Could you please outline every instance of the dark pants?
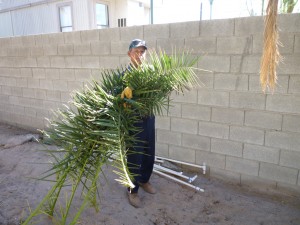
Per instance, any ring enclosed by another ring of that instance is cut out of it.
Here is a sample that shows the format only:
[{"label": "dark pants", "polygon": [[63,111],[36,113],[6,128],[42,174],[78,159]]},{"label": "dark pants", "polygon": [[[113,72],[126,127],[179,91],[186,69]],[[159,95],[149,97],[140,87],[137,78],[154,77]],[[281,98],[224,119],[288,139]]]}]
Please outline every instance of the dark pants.
[{"label": "dark pants", "polygon": [[[135,126],[142,129],[142,131],[136,135],[137,139],[139,140],[134,147],[128,151],[127,158],[127,164],[130,172],[134,177],[134,182],[135,187],[129,191],[132,193],[137,193],[139,188],[139,183],[144,183],[148,182],[152,173],[154,164],[155,152],[155,116],[151,117],[147,117],[138,122]],[[142,140],[144,142],[138,142]]]}]

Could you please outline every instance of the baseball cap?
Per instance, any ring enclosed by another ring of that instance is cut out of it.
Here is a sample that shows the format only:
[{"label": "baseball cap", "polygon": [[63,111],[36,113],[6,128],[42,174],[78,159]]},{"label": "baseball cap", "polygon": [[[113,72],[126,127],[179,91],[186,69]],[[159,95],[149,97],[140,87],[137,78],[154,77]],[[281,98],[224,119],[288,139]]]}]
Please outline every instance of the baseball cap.
[{"label": "baseball cap", "polygon": [[133,48],[136,48],[141,46],[146,48],[144,49],[147,49],[147,46],[145,41],[140,39],[136,39],[132,40],[129,46],[129,50]]}]

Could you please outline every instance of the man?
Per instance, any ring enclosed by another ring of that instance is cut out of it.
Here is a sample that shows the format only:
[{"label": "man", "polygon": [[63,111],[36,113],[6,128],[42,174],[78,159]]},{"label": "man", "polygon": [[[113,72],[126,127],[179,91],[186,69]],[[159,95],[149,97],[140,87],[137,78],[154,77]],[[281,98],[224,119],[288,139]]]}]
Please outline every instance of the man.
[{"label": "man", "polygon": [[[135,136],[139,141],[133,149],[130,149],[127,155],[127,163],[129,170],[134,176],[134,180],[133,182],[135,186],[132,190],[130,187],[127,191],[130,204],[136,208],[141,207],[141,202],[138,193],[139,187],[141,187],[147,192],[151,194],[155,194],[157,192],[154,188],[149,182],[149,180],[153,170],[155,154],[155,116],[150,116],[142,118],[141,117],[141,121],[135,124],[136,127],[141,128],[142,131]],[[128,55],[130,59],[130,64],[127,70],[130,70],[130,67],[139,67],[146,56],[147,47],[145,41],[139,39],[135,39],[130,43],[129,48]]]}]

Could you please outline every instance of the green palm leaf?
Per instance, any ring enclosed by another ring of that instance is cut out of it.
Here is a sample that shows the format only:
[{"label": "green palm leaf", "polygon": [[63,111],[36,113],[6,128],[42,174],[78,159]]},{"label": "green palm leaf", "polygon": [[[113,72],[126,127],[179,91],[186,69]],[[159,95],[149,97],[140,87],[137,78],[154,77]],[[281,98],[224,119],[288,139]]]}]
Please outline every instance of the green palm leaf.
[{"label": "green palm leaf", "polygon": [[[55,212],[55,206],[60,200],[61,191],[64,186],[71,185],[71,195],[67,198],[65,211],[60,213],[62,224],[66,223],[75,193],[79,190],[83,199],[82,205],[71,223],[75,224],[85,206],[88,202],[97,209],[97,204],[99,181],[102,166],[112,161],[115,173],[119,176],[118,180],[123,186],[133,187],[132,179],[134,175],[129,173],[126,161],[127,149],[133,146],[137,141],[134,135],[141,131],[134,126],[142,117],[153,115],[161,115],[169,106],[170,100],[169,96],[173,90],[182,93],[185,89],[189,89],[197,83],[194,65],[198,62],[199,57],[193,57],[188,53],[174,54],[170,56],[162,51],[157,52],[150,52],[150,62],[143,62],[139,68],[122,68],[115,70],[107,70],[102,72],[102,84],[94,80],[84,91],[76,92],[71,103],[62,110],[57,110],[54,119],[50,121],[49,129],[43,133],[60,147],[57,151],[48,151],[53,159],[52,166],[41,179],[46,180],[53,180],[53,175],[57,175],[53,187],[38,206],[30,215],[23,224],[28,224],[36,215],[46,213],[51,216],[59,216]],[[121,94],[125,87],[131,87],[134,96],[130,99],[121,98]]]}]

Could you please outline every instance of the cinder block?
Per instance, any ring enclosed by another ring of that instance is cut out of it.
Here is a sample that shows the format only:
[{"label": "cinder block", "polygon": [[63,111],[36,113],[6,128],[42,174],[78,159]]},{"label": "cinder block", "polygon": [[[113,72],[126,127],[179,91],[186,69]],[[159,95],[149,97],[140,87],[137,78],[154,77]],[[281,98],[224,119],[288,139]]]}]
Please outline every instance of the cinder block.
[{"label": "cinder block", "polygon": [[75,79],[75,70],[73,69],[59,69],[59,78],[62,80],[69,80],[74,81]]},{"label": "cinder block", "polygon": [[295,95],[289,95],[271,94],[273,95],[269,94],[267,95],[266,106],[266,110],[279,112],[296,113],[296,114],[300,112],[300,100],[299,96]]},{"label": "cinder block", "polygon": [[99,57],[97,56],[82,56],[81,58],[82,68],[99,68]]},{"label": "cinder block", "polygon": [[49,111],[44,109],[39,108],[35,108],[36,114],[37,117],[40,118],[50,118],[49,115]]},{"label": "cinder block", "polygon": [[26,36],[21,36],[22,41],[22,45],[25,46],[26,46],[30,47],[35,46],[35,37],[33,35],[30,35]]},{"label": "cinder block", "polygon": [[22,40],[22,36],[17,36],[12,38],[11,39],[11,46],[22,46],[23,45]]},{"label": "cinder block", "polygon": [[1,94],[0,97],[0,103],[8,104],[11,103],[15,103],[15,101],[19,100],[16,98],[18,97],[6,95]]},{"label": "cinder block", "polygon": [[51,67],[60,68],[65,68],[66,66],[65,58],[61,56],[54,56],[50,57],[50,59]]},{"label": "cinder block", "polygon": [[177,103],[174,103],[172,101],[168,108],[163,111],[163,115],[166,116],[166,115],[172,117],[181,117],[182,113],[181,112],[182,107],[181,104]]},{"label": "cinder block", "polygon": [[19,47],[17,50],[17,52],[18,56],[29,57],[31,56],[31,51],[30,47]]},{"label": "cinder block", "polygon": [[68,91],[80,90],[83,89],[83,82],[77,81],[69,81],[67,82],[68,86]]},{"label": "cinder block", "polygon": [[40,56],[42,57],[38,57],[36,58],[37,62],[37,67],[51,67],[50,58],[51,57],[45,56]]},{"label": "cinder block", "polygon": [[74,31],[72,32],[64,32],[62,33],[64,37],[64,43],[69,44],[69,43],[74,44],[80,44],[81,42],[81,31]]},{"label": "cinder block", "polygon": [[248,75],[244,75],[226,74],[215,74],[214,89],[226,90],[230,90],[247,91],[248,89]]},{"label": "cinder block", "polygon": [[198,129],[198,125],[196,121],[194,120],[185,119],[177,118],[171,118],[171,131],[182,132],[182,133],[197,134]]},{"label": "cinder block", "polygon": [[225,155],[217,154],[204,151],[196,151],[196,164],[202,165],[204,163],[211,168],[212,167],[220,169],[225,169]]},{"label": "cinder block", "polygon": [[289,193],[295,196],[298,196],[300,194],[300,190],[299,185],[277,182],[277,190],[283,193]]},{"label": "cinder block", "polygon": [[156,143],[155,149],[156,155],[162,157],[167,157],[168,159],[169,155],[169,145],[167,144],[161,144],[156,142],[155,145]]},{"label": "cinder block", "polygon": [[[127,54],[128,50],[129,50],[129,46],[130,42],[128,41],[120,41],[116,42],[112,42],[107,46],[104,47],[107,48],[110,46],[112,56],[113,55],[122,55]],[[100,55],[104,55],[106,54],[101,54],[101,53],[100,51]]]},{"label": "cinder block", "polygon": [[164,130],[157,130],[157,142],[160,143],[176,145],[181,145],[181,133],[177,132],[175,132]]},{"label": "cinder block", "polygon": [[46,75],[45,76],[46,79],[50,79],[52,80],[61,78],[58,76],[60,75],[59,73],[59,69],[55,68],[46,68],[45,71]]},{"label": "cinder block", "polygon": [[58,91],[64,91],[68,90],[68,85],[66,81],[64,80],[54,80],[52,81],[53,85],[53,90]]},{"label": "cinder block", "polygon": [[4,77],[3,79],[3,83],[2,84],[6,86],[16,86],[17,82],[17,79],[12,77],[13,78],[9,77]]},{"label": "cinder block", "polygon": [[194,163],[195,163],[195,150],[182,147],[181,147],[170,145],[169,148],[169,157],[173,159],[185,162]]},{"label": "cinder block", "polygon": [[299,32],[300,28],[300,18],[299,14],[280,14],[278,17],[278,28],[279,28],[281,32],[288,32],[292,33],[295,32]]},{"label": "cinder block", "polygon": [[28,88],[40,88],[39,81],[39,79],[35,78],[27,78],[28,82]]},{"label": "cinder block", "polygon": [[227,55],[222,56],[216,55],[205,55],[198,63],[198,68],[200,68],[211,71],[216,72],[221,72],[225,73],[230,71],[230,56],[225,56]]},{"label": "cinder block", "polygon": [[18,64],[18,66],[14,63],[17,63],[15,62],[15,58],[13,57],[7,58],[9,57],[1,57],[0,60],[0,67],[13,67],[15,64],[15,66],[20,67]]},{"label": "cinder block", "polygon": [[[70,94],[70,92],[61,92],[61,102],[63,103],[67,103],[72,100],[72,98]],[[69,90],[67,88],[64,90]]]},{"label": "cinder block", "polygon": [[22,96],[24,97],[31,98],[35,98],[35,89],[29,88],[22,88],[22,94],[23,92]]},{"label": "cinder block", "polygon": [[278,45],[278,46],[280,54],[290,54],[294,52],[294,34],[292,33],[288,33],[280,32],[279,35],[279,42],[282,44]]},{"label": "cinder block", "polygon": [[293,168],[300,169],[300,152],[298,151],[292,151],[282,150],[280,156],[280,163],[278,163],[282,166]]},{"label": "cinder block", "polygon": [[22,96],[22,89],[18,87],[12,87],[11,91],[12,89],[12,95],[17,96]]},{"label": "cinder block", "polygon": [[297,132],[300,133],[300,115],[283,115],[283,121],[282,130],[285,131]]},{"label": "cinder block", "polygon": [[[143,30],[143,26],[133,26],[131,27],[126,27],[120,28],[120,37],[121,41],[128,41],[128,43],[132,40],[136,38],[143,39],[144,34]],[[101,32],[100,35],[100,39],[103,40],[102,37]],[[108,40],[110,39],[105,39]]]},{"label": "cinder block", "polygon": [[155,127],[158,129],[170,130],[170,117],[164,116],[156,116],[155,119]]},{"label": "cinder block", "polygon": [[266,134],[265,141],[265,145],[268,146],[289,150],[292,150],[300,152],[300,147],[299,149],[300,143],[300,134],[298,133],[294,133],[288,132],[290,133],[285,132],[273,131],[267,131]]},{"label": "cinder block", "polygon": [[47,56],[56,56],[58,53],[58,46],[53,44],[54,45],[49,45],[43,46],[44,51],[44,55]]},{"label": "cinder block", "polygon": [[100,56],[100,66],[98,66],[102,69],[114,69],[119,67],[120,65],[120,58],[116,56]]},{"label": "cinder block", "polygon": [[300,53],[300,35],[295,35],[294,51],[294,53]]},{"label": "cinder block", "polygon": [[81,56],[66,56],[65,59],[65,67],[68,68],[81,68],[82,64],[81,60]]},{"label": "cinder block", "polygon": [[[61,109],[64,107],[62,106],[61,102],[54,101],[44,100],[43,101],[43,109],[51,111],[55,110],[53,111],[55,111],[60,108]],[[50,112],[49,113],[50,115]]]},{"label": "cinder block", "polygon": [[239,36],[247,36],[252,34],[263,33],[264,29],[264,24],[263,17],[246,17],[244,18],[234,18],[235,22],[234,35]]},{"label": "cinder block", "polygon": [[240,173],[230,171],[218,168],[213,167],[209,167],[210,178],[211,177],[213,177],[219,179],[217,180],[222,180],[226,182],[229,182],[235,184],[240,184],[241,180],[240,176],[241,177]]},{"label": "cinder block", "polygon": [[[6,47],[1,47],[0,50],[0,56],[8,56],[8,48]],[[0,45],[1,45],[1,44],[0,43]]]},{"label": "cinder block", "polygon": [[206,36],[210,37],[221,36],[230,36],[234,35],[234,20],[232,19],[225,19],[223,20],[206,20],[200,21],[200,36]]},{"label": "cinder block", "polygon": [[194,104],[182,104],[182,118],[190,119],[201,120],[209,121],[210,119],[211,112],[211,108],[210,107],[202,106]]},{"label": "cinder block", "polygon": [[14,66],[17,67],[37,67],[37,63],[36,58],[18,57],[19,58],[14,58]]},{"label": "cinder block", "polygon": [[252,53],[255,54],[262,54],[263,50],[263,33],[256,33],[258,34],[253,34],[252,36],[253,42],[253,46]]},{"label": "cinder block", "polygon": [[62,45],[58,45],[58,54],[63,56],[67,56],[74,55],[74,45],[72,44],[60,44]]},{"label": "cinder block", "polygon": [[233,156],[242,157],[242,152],[243,144],[241,143],[236,142],[227,140],[211,138],[211,152],[218,153],[220,154]]},{"label": "cinder block", "polygon": [[38,79],[40,78],[45,79],[46,77],[46,70],[43,68],[33,68],[32,71],[33,78]]},{"label": "cinder block", "polygon": [[18,78],[16,81],[16,86],[19,87],[27,87],[27,78]]},{"label": "cinder block", "polygon": [[52,80],[44,79],[40,79],[40,88],[43,89],[49,90],[53,90],[53,85]]},{"label": "cinder block", "polygon": [[34,108],[26,107],[25,106],[24,114],[27,116],[36,117],[36,110]]},{"label": "cinder block", "polygon": [[81,37],[82,43],[87,43],[97,41],[99,41],[99,34],[100,30],[99,29],[95,29],[93,30],[87,30],[81,31]]},{"label": "cinder block", "polygon": [[287,74],[285,75],[294,74],[299,74],[300,68],[300,62],[299,64],[300,59],[300,55],[298,54],[288,54],[284,55],[283,53],[284,61],[284,63],[280,63],[278,67],[278,74]]},{"label": "cinder block", "polygon": [[19,97],[19,102],[21,106],[28,107],[34,107],[38,108],[42,106],[43,104],[43,100],[37,99],[33,99],[29,98]]},{"label": "cinder block", "polygon": [[74,55],[91,55],[91,45],[90,43],[86,43],[84,44],[78,44],[74,45]]},{"label": "cinder block", "polygon": [[199,134],[203,136],[219,138],[224,139],[228,139],[229,135],[229,125],[219,124],[218,123],[206,122],[199,121],[198,135]]},{"label": "cinder block", "polygon": [[[12,94],[12,87],[8,86],[0,86],[1,88],[1,92],[0,93],[5,96],[13,95]],[[0,83],[3,84],[3,82]],[[0,80],[1,82],[1,77]]]},{"label": "cinder block", "polygon": [[159,38],[161,39],[157,39],[157,48],[159,49],[163,49],[167,54],[171,54],[175,52],[175,50],[182,49],[184,48],[184,38]]},{"label": "cinder block", "polygon": [[[199,85],[199,87],[193,87],[199,89],[203,89],[207,88],[208,89],[212,89],[213,87],[214,80],[214,76],[212,72],[200,71],[196,70],[198,71],[195,71],[197,75],[197,81]],[[203,68],[199,68],[200,70]]]},{"label": "cinder block", "polygon": [[265,109],[265,102],[266,96],[263,94],[252,93],[246,92],[231,92],[230,95],[230,107],[246,109],[258,109],[262,110]]},{"label": "cinder block", "polygon": [[60,103],[61,99],[60,91],[57,91],[47,90],[47,95],[46,99],[48,100],[55,101],[59,101]]},{"label": "cinder block", "polygon": [[[7,75],[10,77],[29,77],[27,76],[31,77],[32,75],[32,73],[30,73],[31,72],[31,68],[12,68],[8,69],[9,71],[9,73]],[[27,72],[31,74],[30,75],[28,74],[23,74],[24,69],[25,70],[27,71],[27,70],[29,71]],[[21,72],[22,70],[22,74]]]},{"label": "cinder block", "polygon": [[256,161],[248,160],[235,157],[226,156],[226,164],[225,169],[230,171],[237,172],[243,174],[254,176],[258,176],[259,168],[259,163]]},{"label": "cinder block", "polygon": [[239,109],[225,108],[212,108],[212,119],[210,119],[214,122],[217,122],[229,124],[242,125],[244,122],[244,111]]},{"label": "cinder block", "polygon": [[[288,93],[300,94],[300,77],[298,76],[290,76],[290,80],[289,84]],[[300,49],[300,46],[299,47]]]},{"label": "cinder block", "polygon": [[31,56],[43,56],[44,54],[44,48],[41,46],[35,46],[30,48],[31,54]]},{"label": "cinder block", "polygon": [[75,80],[78,81],[85,81],[90,80],[91,76],[91,70],[89,69],[76,69],[75,72]]},{"label": "cinder block", "polygon": [[[111,52],[111,43],[106,40],[107,41],[97,42],[92,42],[91,45],[91,50],[93,55],[109,55]],[[120,45],[120,41],[118,42],[114,42],[115,44],[119,46]],[[121,52],[124,54],[127,52]],[[120,49],[117,50],[120,51]]]},{"label": "cinder block", "polygon": [[1,48],[10,47],[11,45],[11,40],[13,40],[9,37],[2,37],[4,38],[0,38],[0,46]]},{"label": "cinder block", "polygon": [[191,53],[200,53],[205,54],[212,53],[216,53],[217,49],[217,42],[215,37],[200,37],[195,38],[186,38],[185,41],[185,47],[190,50],[193,52]]},{"label": "cinder block", "polygon": [[230,128],[230,132],[229,139],[232,140],[233,140],[246,143],[250,143],[254,144],[263,145],[264,141],[264,131],[262,130],[247,127],[231,126]]},{"label": "cinder block", "polygon": [[228,37],[217,37],[217,54],[240,54],[238,55],[244,54],[248,54],[252,52],[252,40],[251,36],[247,36],[239,37],[232,36]]},{"label": "cinder block", "polygon": [[[103,29],[99,30],[100,40],[101,41],[105,41],[109,40],[112,41],[116,41],[121,40],[120,28],[111,28],[109,29]],[[137,37],[139,37],[138,35]]]},{"label": "cinder block", "polygon": [[260,64],[261,56],[259,55],[248,55],[250,56],[245,56],[242,58],[241,71],[243,73],[251,73],[258,74],[260,69]]},{"label": "cinder block", "polygon": [[260,163],[259,177],[269,180],[292,184],[296,184],[297,181],[298,171],[299,170],[295,169],[289,168],[276,165],[267,163]]},{"label": "cinder block", "polygon": [[216,91],[210,90],[200,89],[202,90],[198,90],[198,104],[202,105],[219,106],[223,106],[228,107],[229,105],[229,93],[227,92]]},{"label": "cinder block", "polygon": [[170,25],[168,24],[156,24],[154,25],[148,25],[144,26],[144,36],[145,40],[152,39],[165,38],[169,38],[170,36]]},{"label": "cinder block", "polygon": [[48,39],[48,43],[51,43],[51,45],[59,44],[63,44],[65,43],[64,38],[64,33],[52,33],[48,35],[47,34],[47,38],[46,36],[44,37]]},{"label": "cinder block", "polygon": [[197,135],[186,134],[182,134],[182,146],[198,150],[201,150],[210,151],[210,138],[206,137],[204,137]]},{"label": "cinder block", "polygon": [[193,103],[197,103],[197,90],[194,89],[190,91],[186,91],[183,93],[176,93],[174,90],[171,94],[171,97],[172,101],[176,102]]},{"label": "cinder block", "polygon": [[35,94],[35,98],[37,99],[41,99],[45,100],[46,99],[47,91],[48,90],[34,89]]},{"label": "cinder block", "polygon": [[282,115],[281,114],[265,112],[266,111],[246,111],[245,114],[245,124],[246,126],[250,126],[262,128],[267,129],[272,129],[281,130],[282,119]]},{"label": "cinder block", "polygon": [[[289,86],[289,76],[280,74],[278,77],[276,86],[274,90],[274,93],[287,93]],[[261,94],[262,90],[260,82],[260,77],[257,75],[250,75],[249,78],[249,91],[260,92]],[[272,94],[272,91],[268,90],[267,89],[265,93],[269,93]]]},{"label": "cinder block", "polygon": [[181,37],[179,38],[195,37],[199,37],[200,25],[199,21],[195,21],[196,22],[194,22],[174,23],[170,24],[170,37],[172,38],[176,38]]},{"label": "cinder block", "polygon": [[276,164],[278,164],[279,160],[279,158],[280,150],[276,148],[272,148],[263,146],[248,144],[244,144],[243,157],[244,158],[261,162],[266,162]]}]

